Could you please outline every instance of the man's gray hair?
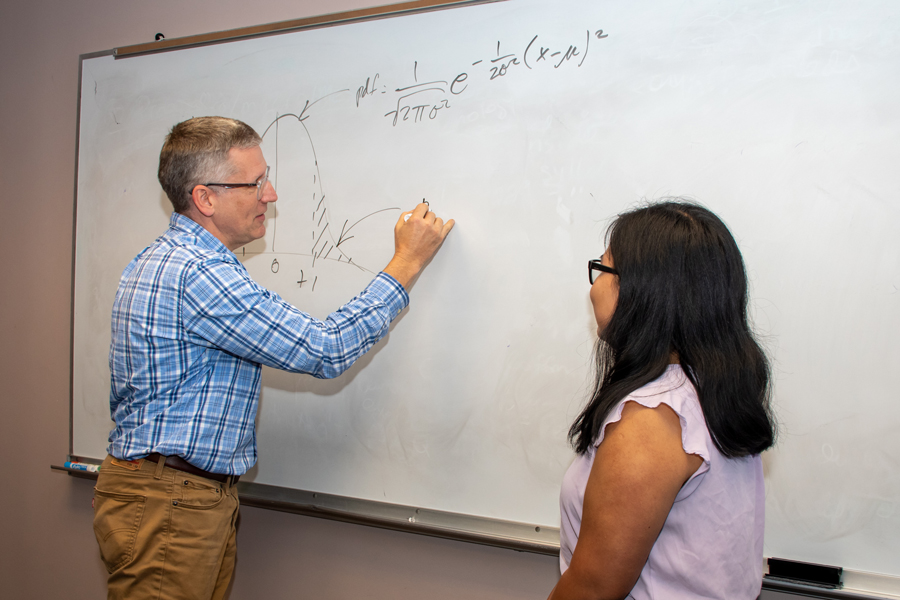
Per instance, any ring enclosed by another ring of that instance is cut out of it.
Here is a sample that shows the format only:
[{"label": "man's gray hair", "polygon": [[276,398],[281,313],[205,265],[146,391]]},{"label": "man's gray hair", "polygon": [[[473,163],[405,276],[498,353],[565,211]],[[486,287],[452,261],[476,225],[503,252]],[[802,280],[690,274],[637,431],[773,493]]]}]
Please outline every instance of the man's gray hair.
[{"label": "man's gray hair", "polygon": [[233,148],[245,149],[260,145],[262,139],[249,125],[234,119],[213,116],[192,118],[175,125],[165,139],[160,155],[158,179],[177,213],[186,213],[191,205],[191,194],[195,186],[210,182],[223,182],[234,173],[234,167],[228,159],[228,152]]}]

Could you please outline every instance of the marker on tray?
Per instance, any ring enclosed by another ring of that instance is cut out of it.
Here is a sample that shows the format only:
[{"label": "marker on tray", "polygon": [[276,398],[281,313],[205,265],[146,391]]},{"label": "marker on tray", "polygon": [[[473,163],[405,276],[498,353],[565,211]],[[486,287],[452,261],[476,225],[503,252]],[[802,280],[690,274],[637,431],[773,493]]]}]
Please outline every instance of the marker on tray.
[{"label": "marker on tray", "polygon": [[68,461],[63,464],[65,468],[69,469],[92,472],[99,472],[101,466],[99,465],[77,462]]}]

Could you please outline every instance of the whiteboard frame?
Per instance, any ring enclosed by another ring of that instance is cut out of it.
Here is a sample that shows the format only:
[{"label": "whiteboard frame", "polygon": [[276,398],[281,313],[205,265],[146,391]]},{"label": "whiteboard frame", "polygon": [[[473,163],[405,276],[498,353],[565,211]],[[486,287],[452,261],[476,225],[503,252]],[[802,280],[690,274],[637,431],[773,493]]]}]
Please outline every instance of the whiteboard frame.
[{"label": "whiteboard frame", "polygon": [[[522,523],[348,497],[242,481],[238,488],[243,505],[332,520],[547,555],[559,555],[559,529]],[[69,460],[98,463],[101,457],[82,457],[74,455],[75,269],[76,265],[77,202],[82,78],[84,60],[111,55],[118,59],[345,24],[483,4],[498,3],[506,0],[417,0],[413,1],[323,15],[127,46],[80,55],[77,92],[75,173],[73,193],[72,279],[70,347]],[[844,570],[844,589],[828,590],[807,585],[764,578],[761,589],[821,598],[867,600],[900,598],[900,577]],[[77,477],[96,478],[86,474],[58,467],[51,467]]]}]

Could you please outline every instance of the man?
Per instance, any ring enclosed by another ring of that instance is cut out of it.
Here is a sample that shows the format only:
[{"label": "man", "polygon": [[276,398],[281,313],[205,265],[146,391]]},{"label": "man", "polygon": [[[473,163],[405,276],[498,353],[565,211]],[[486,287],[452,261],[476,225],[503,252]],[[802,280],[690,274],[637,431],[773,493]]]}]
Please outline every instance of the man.
[{"label": "man", "polygon": [[218,117],[200,117],[175,125],[161,150],[158,178],[174,207],[169,229],[125,268],[114,302],[112,319],[110,408],[115,425],[95,489],[94,529],[109,576],[109,598],[223,598],[235,563],[235,526],[239,504],[234,484],[256,461],[255,423],[262,365],[326,378],[336,377],[387,333],[390,323],[408,303],[406,288],[438,249],[455,222],[438,219],[424,203],[400,217],[394,229],[395,255],[362,293],[323,321],[315,320],[256,284],[232,252],[264,234],[267,205],[277,200],[255,130],[240,121]]}]

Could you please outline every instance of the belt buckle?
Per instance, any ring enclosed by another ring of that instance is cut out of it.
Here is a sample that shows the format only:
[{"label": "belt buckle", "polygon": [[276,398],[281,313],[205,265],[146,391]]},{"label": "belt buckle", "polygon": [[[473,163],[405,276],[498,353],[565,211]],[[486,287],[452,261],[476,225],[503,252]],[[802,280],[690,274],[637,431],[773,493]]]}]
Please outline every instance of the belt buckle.
[{"label": "belt buckle", "polygon": [[140,470],[141,466],[145,459],[125,460],[112,457],[111,464],[119,467],[134,471]]}]

